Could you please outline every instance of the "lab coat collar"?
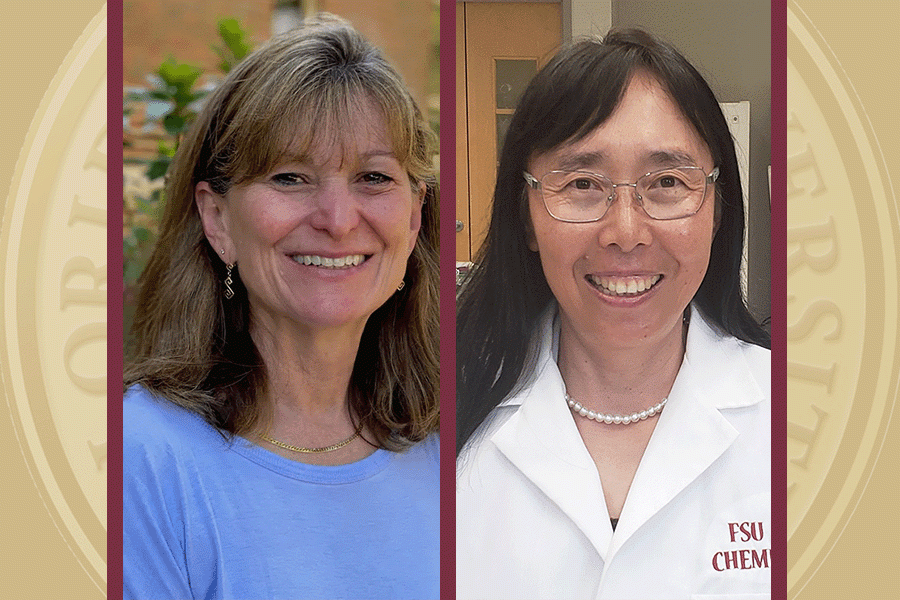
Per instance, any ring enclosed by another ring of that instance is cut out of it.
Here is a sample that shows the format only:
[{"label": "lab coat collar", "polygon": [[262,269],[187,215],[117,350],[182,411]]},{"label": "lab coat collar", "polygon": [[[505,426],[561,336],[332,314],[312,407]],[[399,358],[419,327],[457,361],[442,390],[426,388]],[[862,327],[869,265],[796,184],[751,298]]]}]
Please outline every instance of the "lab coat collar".
[{"label": "lab coat collar", "polygon": [[765,396],[752,375],[737,341],[714,330],[693,307],[683,363],[636,474],[614,535],[610,525],[599,474],[580,436],[564,397],[565,386],[556,364],[558,329],[555,310],[545,316],[541,325],[536,375],[531,384],[501,404],[519,409],[488,438],[503,454],[584,532],[606,565],[634,533],[715,462],[735,440],[738,433],[720,411],[758,404]]}]

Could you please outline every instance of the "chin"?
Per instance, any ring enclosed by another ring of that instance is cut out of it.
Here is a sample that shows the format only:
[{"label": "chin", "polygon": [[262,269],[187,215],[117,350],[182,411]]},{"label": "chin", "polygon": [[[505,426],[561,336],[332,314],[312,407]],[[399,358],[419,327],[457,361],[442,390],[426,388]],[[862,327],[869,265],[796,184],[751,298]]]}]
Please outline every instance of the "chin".
[{"label": "chin", "polygon": [[631,314],[618,314],[603,326],[604,337],[612,346],[628,347],[640,345],[649,341],[663,337],[671,330],[671,324],[668,319],[656,314],[651,315],[641,314],[635,311]]},{"label": "chin", "polygon": [[338,327],[366,321],[371,313],[362,311],[336,310],[320,310],[312,313],[308,313],[297,320],[311,326],[332,327]]}]

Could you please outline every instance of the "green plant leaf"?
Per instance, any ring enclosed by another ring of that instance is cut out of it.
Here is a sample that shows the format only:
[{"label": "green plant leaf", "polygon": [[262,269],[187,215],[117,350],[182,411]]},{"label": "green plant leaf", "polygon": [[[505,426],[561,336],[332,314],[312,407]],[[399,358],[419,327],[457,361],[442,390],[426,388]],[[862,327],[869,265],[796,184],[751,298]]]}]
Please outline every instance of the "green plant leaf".
[{"label": "green plant leaf", "polygon": [[163,140],[158,142],[157,151],[159,155],[171,158],[175,155],[177,148],[177,144],[170,144]]},{"label": "green plant leaf", "polygon": [[133,229],[134,236],[141,242],[147,242],[151,237],[151,232],[147,228],[143,227],[137,227]]},{"label": "green plant leaf", "polygon": [[146,177],[151,181],[163,177],[166,173],[171,160],[167,157],[158,157],[158,158],[149,163],[146,173]]},{"label": "green plant leaf", "polygon": [[248,40],[248,36],[247,32],[243,30],[237,19],[231,18],[221,19],[218,23],[218,31],[221,38],[227,47],[238,60],[242,59],[249,53],[251,46]]},{"label": "green plant leaf", "polygon": [[173,102],[172,101],[171,93],[167,90],[164,91],[160,90],[151,90],[146,93],[146,98],[140,98],[140,100],[160,100],[169,102]]},{"label": "green plant leaf", "polygon": [[184,63],[179,63],[174,57],[170,56],[158,67],[157,73],[165,84],[170,87],[180,90],[190,90],[201,74],[200,68],[195,66]]},{"label": "green plant leaf", "polygon": [[139,198],[135,198],[135,202],[137,210],[142,214],[147,214],[151,213],[154,209],[154,203],[152,199],[137,197]]},{"label": "green plant leaf", "polygon": [[186,124],[186,117],[176,114],[167,114],[163,120],[163,126],[169,134],[176,136],[182,132]]},{"label": "green plant leaf", "polygon": [[128,261],[124,266],[124,278],[125,282],[130,283],[136,282],[140,275],[144,265],[134,261]]},{"label": "green plant leaf", "polygon": [[242,29],[237,19],[231,18],[220,19],[217,26],[219,36],[225,46],[212,46],[212,48],[221,59],[219,67],[224,73],[230,72],[231,68],[246,56],[250,51],[252,47],[247,32]]}]

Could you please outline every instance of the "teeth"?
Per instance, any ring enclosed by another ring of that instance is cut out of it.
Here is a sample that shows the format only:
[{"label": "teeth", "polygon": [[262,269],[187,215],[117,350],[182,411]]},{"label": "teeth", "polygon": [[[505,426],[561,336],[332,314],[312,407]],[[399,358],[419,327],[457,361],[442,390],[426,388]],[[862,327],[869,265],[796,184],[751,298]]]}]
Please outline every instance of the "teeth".
[{"label": "teeth", "polygon": [[316,255],[298,255],[291,257],[298,263],[309,266],[309,265],[335,269],[356,266],[365,260],[364,255],[358,254],[333,258]]},{"label": "teeth", "polygon": [[639,294],[648,290],[656,284],[661,279],[661,275],[657,275],[641,277],[598,277],[590,274],[587,278],[590,283],[608,294],[619,296]]}]

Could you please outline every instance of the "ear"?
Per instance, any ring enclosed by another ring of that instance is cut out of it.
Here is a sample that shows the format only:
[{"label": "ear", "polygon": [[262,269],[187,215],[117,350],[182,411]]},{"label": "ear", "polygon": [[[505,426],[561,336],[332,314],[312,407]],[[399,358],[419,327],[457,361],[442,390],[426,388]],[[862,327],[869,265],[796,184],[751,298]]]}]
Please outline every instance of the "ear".
[{"label": "ear", "polygon": [[229,233],[229,223],[226,199],[212,190],[208,182],[202,181],[196,185],[194,195],[199,214],[205,235],[210,244],[226,264],[236,262],[236,251]]},{"label": "ear", "polygon": [[418,190],[417,197],[413,198],[410,225],[409,251],[411,254],[417,241],[417,237],[421,227],[423,206],[427,189],[424,183],[420,183]]}]

